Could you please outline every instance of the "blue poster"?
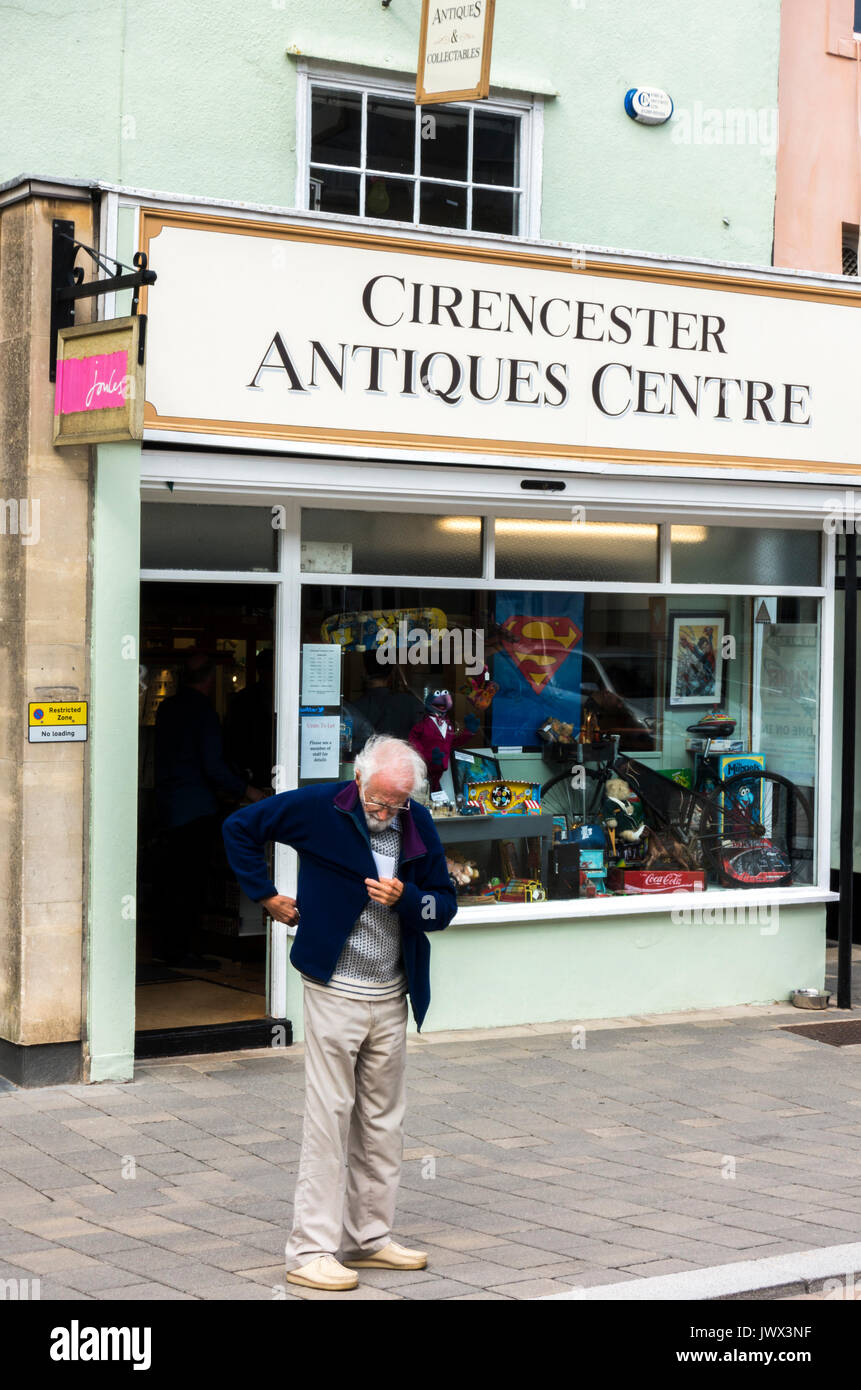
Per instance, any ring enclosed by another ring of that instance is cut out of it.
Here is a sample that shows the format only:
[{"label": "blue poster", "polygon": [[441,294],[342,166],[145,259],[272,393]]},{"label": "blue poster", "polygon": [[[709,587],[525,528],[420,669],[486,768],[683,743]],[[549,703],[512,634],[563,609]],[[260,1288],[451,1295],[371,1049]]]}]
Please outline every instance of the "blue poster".
[{"label": "blue poster", "polygon": [[572,726],[575,739],[581,724],[581,682],[584,605],[583,593],[506,591],[496,593],[496,621],[494,632],[493,678],[500,688],[492,703],[492,743],[497,746],[539,746],[538,727],[551,717]]}]

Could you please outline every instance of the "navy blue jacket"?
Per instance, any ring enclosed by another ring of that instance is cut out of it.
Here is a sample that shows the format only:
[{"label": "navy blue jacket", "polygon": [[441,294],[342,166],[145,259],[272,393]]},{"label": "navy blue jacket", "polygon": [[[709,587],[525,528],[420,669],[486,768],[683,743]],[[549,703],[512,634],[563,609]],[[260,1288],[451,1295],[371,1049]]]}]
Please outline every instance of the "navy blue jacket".
[{"label": "navy blue jacket", "polygon": [[[269,797],[233,813],[222,825],[228,859],[242,889],[256,902],[278,893],[268,873],[263,852],[266,842],[275,841],[295,847],[301,857],[296,904],[301,917],[289,959],[296,969],[325,983],[331,976],[347,938],[369,899],[364,879],[379,877],[355,781],[311,786]],[[426,933],[446,928],[456,913],[457,904],[439,837],[428,809],[412,801],[409,811],[400,813],[402,830],[401,855],[397,876],[404,884],[403,893],[392,909],[400,916],[403,957],[414,1018],[419,1032],[430,1002],[430,945]]]}]

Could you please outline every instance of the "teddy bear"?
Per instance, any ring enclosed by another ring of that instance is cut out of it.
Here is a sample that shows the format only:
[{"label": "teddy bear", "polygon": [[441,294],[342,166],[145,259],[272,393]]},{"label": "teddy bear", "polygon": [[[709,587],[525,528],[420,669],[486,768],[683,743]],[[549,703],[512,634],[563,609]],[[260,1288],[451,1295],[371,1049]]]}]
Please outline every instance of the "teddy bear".
[{"label": "teddy bear", "polygon": [[615,854],[617,836],[622,843],[619,848],[626,862],[632,862],[646,854],[648,839],[648,831],[644,821],[641,803],[635,798],[631,786],[621,777],[612,777],[606,782],[602,806],[602,817],[610,835],[612,848]]},{"label": "teddy bear", "polygon": [[538,735],[544,741],[550,743],[574,743],[574,729],[573,724],[564,722],[550,716],[538,730]]}]

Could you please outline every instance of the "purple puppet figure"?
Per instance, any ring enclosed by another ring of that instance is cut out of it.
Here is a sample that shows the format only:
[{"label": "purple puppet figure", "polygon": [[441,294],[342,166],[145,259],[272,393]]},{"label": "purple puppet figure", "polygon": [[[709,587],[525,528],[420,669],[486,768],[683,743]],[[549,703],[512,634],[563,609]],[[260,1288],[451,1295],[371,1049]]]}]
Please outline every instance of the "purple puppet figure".
[{"label": "purple puppet figure", "polygon": [[425,703],[426,714],[414,725],[409,735],[409,742],[425,761],[431,791],[439,791],[442,775],[448,767],[452,750],[474,741],[479,728],[479,722],[475,715],[469,714],[465,720],[466,728],[458,733],[448,716],[452,706],[452,697],[447,689],[432,691]]}]

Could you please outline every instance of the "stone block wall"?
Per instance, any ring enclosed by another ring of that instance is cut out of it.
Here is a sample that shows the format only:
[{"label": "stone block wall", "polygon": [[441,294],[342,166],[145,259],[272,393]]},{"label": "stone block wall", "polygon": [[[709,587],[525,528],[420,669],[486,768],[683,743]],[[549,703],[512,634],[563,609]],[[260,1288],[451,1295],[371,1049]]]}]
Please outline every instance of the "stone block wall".
[{"label": "stone block wall", "polygon": [[[82,1037],[86,851],[87,743],[29,744],[27,738],[27,702],[40,699],[87,699],[89,682],[88,613],[92,495],[90,447],[55,448],[52,444],[54,388],[48,376],[53,218],[73,219],[78,240],[95,245],[93,207],[88,195],[74,200],[30,195],[0,208],[0,824],[0,1049],[75,1043]],[[77,304],[76,323],[91,321],[94,300]],[[87,278],[91,278],[90,262],[79,252]]]}]

